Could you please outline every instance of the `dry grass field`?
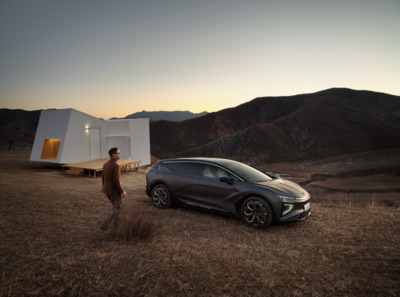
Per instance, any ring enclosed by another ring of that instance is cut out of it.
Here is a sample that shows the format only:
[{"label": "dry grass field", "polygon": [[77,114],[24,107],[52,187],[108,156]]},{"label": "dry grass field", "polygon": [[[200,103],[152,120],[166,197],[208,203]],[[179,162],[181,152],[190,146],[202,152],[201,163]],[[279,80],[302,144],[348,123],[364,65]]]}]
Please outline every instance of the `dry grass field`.
[{"label": "dry grass field", "polygon": [[[315,199],[312,204],[312,215],[306,220],[295,223],[273,225],[263,231],[246,227],[240,220],[187,209],[174,208],[162,211],[155,208],[144,194],[145,171],[123,173],[122,182],[128,194],[124,201],[124,216],[121,225],[144,226],[143,232],[130,238],[124,237],[117,228],[103,233],[99,227],[111,210],[108,200],[100,193],[101,179],[65,175],[61,171],[41,163],[29,163],[29,152],[0,152],[0,193],[1,197],[0,220],[0,296],[386,296],[400,296],[400,224],[399,193],[395,191],[357,194],[348,192],[322,194],[321,183],[307,189]],[[315,173],[334,174],[337,169],[308,165],[304,167],[297,165],[292,173],[293,181],[306,181]],[[395,187],[400,178],[390,175],[390,187]],[[394,203],[379,203],[382,195]],[[292,168],[282,163],[282,173]],[[326,181],[332,188],[333,178]],[[350,183],[347,179],[340,178],[340,182]],[[368,203],[355,203],[362,198]]]}]

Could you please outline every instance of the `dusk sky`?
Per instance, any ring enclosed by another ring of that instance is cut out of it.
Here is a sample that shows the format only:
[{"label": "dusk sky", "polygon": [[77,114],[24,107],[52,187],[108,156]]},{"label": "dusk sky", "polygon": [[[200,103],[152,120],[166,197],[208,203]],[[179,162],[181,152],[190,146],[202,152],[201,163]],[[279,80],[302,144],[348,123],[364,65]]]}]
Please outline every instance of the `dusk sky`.
[{"label": "dusk sky", "polygon": [[342,87],[400,95],[400,0],[280,0],[192,0],[0,0],[0,108],[32,110],[54,108],[73,108],[97,117],[122,117],[138,111],[183,110],[212,112],[235,106],[263,96],[282,96],[316,92],[333,87]]}]

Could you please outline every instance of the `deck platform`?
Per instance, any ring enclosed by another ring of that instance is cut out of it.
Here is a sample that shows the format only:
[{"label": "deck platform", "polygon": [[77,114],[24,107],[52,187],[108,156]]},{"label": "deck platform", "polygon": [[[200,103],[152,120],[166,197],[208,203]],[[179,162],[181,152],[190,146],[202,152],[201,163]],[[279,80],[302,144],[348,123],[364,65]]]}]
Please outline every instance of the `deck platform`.
[{"label": "deck platform", "polygon": [[[110,159],[98,159],[84,162],[75,163],[62,165],[62,171],[67,174],[78,175],[85,175],[95,177],[101,175],[103,170],[103,164]],[[121,170],[126,172],[131,171],[139,171],[139,165],[141,161],[135,160],[127,160],[121,159],[116,162],[120,165]],[[133,169],[132,167],[133,164]]]}]

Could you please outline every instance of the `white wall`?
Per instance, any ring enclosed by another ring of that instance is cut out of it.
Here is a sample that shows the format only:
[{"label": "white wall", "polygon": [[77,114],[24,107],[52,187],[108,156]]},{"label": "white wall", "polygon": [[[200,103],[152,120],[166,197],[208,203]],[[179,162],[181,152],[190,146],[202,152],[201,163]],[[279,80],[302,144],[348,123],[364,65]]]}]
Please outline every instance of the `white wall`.
[{"label": "white wall", "polygon": [[131,141],[130,143],[131,137],[129,136],[108,136],[106,137],[107,141],[107,146],[108,150],[114,147],[117,147],[120,151],[121,153],[120,158],[123,159],[131,159],[132,154],[131,149]]},{"label": "white wall", "polygon": [[[70,116],[71,109],[65,109],[61,110],[42,110],[41,112],[37,129],[33,146],[32,148],[30,160],[33,161],[38,161],[56,163],[60,163],[61,158],[66,137],[68,124]],[[61,142],[58,154],[57,160],[51,160],[41,159],[41,155],[43,147],[44,139],[61,139]]]},{"label": "white wall", "polygon": [[130,131],[129,122],[128,120],[111,120],[107,121],[107,136],[125,136],[130,135]]},{"label": "white wall", "polygon": [[89,139],[90,149],[90,160],[102,159],[101,158],[101,143],[100,132],[100,128],[89,128],[88,132],[90,140]]},{"label": "white wall", "polygon": [[[91,160],[90,137],[90,129],[98,128],[99,130],[105,129],[105,121],[91,116],[76,110],[72,109],[70,115],[69,123],[62,156],[60,163],[66,164],[87,161]],[[100,137],[100,143],[102,140]]]},{"label": "white wall", "polygon": [[148,165],[151,163],[150,148],[150,127],[148,118],[140,118],[138,119],[131,119],[129,120],[131,140],[131,147],[132,155],[131,160],[141,160],[140,166]]},{"label": "white wall", "polygon": [[[140,166],[151,164],[150,153],[150,134],[149,119],[144,117],[144,119],[112,120],[107,121],[108,126],[107,131],[107,150],[113,147],[118,147],[121,152],[121,159],[141,160]],[[129,140],[129,145],[125,142]]]}]

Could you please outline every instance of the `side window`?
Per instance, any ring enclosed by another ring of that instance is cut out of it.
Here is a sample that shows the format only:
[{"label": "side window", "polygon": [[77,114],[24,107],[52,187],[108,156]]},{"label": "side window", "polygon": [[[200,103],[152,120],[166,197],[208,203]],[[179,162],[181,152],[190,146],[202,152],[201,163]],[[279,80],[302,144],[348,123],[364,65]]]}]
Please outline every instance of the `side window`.
[{"label": "side window", "polygon": [[202,174],[204,177],[215,178],[216,178],[216,176],[215,171],[213,166],[209,165],[204,165],[203,167]]},{"label": "side window", "polygon": [[230,173],[226,171],[221,168],[214,166],[206,164],[204,164],[203,167],[202,172],[202,176],[212,178],[218,179],[222,177],[229,177],[235,179]]},{"label": "side window", "polygon": [[200,175],[200,171],[201,167],[200,164],[197,163],[183,162],[181,165],[180,171],[183,173],[199,176]]},{"label": "side window", "polygon": [[172,162],[166,164],[168,168],[176,172],[193,175],[199,176],[201,168],[200,169],[200,164],[187,162]]}]

